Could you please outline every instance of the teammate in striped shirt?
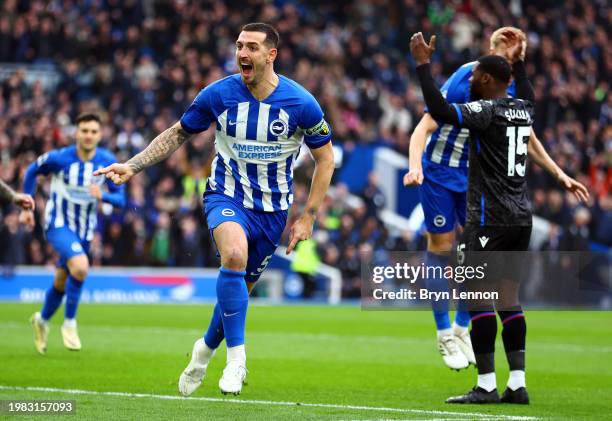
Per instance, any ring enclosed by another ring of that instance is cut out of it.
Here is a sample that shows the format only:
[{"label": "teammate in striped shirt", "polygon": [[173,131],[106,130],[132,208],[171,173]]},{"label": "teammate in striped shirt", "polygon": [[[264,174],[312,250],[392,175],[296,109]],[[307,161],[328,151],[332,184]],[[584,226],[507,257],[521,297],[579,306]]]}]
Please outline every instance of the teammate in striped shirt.
[{"label": "teammate in striped shirt", "polygon": [[[455,225],[465,226],[466,217],[466,194],[467,190],[469,130],[449,124],[440,124],[426,112],[415,129],[411,137],[409,155],[409,171],[404,177],[404,186],[419,186],[428,237],[427,250],[427,265],[446,267],[455,237]],[[451,326],[448,310],[448,302],[441,300],[432,304],[437,333],[438,348],[446,365],[454,369],[460,369],[476,363],[468,330],[470,316],[463,303],[459,302],[454,322]],[[451,103],[470,103],[470,80],[477,61],[462,65],[441,87],[442,95]],[[530,159],[550,173],[566,190],[573,191],[579,187],[579,183],[565,174],[561,168],[552,160],[532,130],[528,150]],[[507,52],[518,42],[522,43],[522,60],[526,49],[526,36],[520,29],[512,27],[501,27],[490,36],[490,54],[499,55],[512,62]],[[448,290],[448,285],[444,279],[429,279],[427,286],[430,290]],[[514,97],[516,83],[512,82],[507,91],[508,95]]]},{"label": "teammate in striped shirt", "polygon": [[240,72],[215,82],[201,91],[179,121],[154,139],[147,148],[124,164],[115,164],[98,172],[119,184],[124,183],[141,170],[169,156],[194,134],[205,130],[213,123],[216,128],[215,145],[216,153],[204,198],[206,218],[221,259],[221,266],[217,282],[217,301],[207,333],[194,344],[192,359],[179,378],[179,392],[184,395],[191,395],[201,383],[210,360],[224,338],[227,346],[227,364],[219,383],[221,392],[239,394],[246,375],[245,324],[249,293],[265,268],[279,243],[293,199],[292,190],[293,166],[304,141],[309,148],[316,165],[304,213],[291,228],[288,253],[302,240],[310,238],[318,208],[325,197],[334,168],[330,129],[316,100],[299,84],[274,72],[273,64],[277,54],[278,32],[268,24],[252,23],[244,26],[236,42],[236,60]]},{"label": "teammate in striped shirt", "polygon": [[[61,330],[64,345],[71,350],[81,350],[81,344],[76,325],[76,314],[83,284],[89,268],[88,251],[96,227],[98,202],[102,201],[121,208],[125,205],[124,189],[100,176],[93,176],[94,171],[116,162],[114,155],[108,151],[97,146],[102,137],[100,117],[95,114],[88,113],[77,116],[76,123],[75,145],[52,151],[41,156],[28,167],[24,181],[24,191],[33,196],[36,189],[36,176],[41,175],[52,175],[50,194],[45,211],[45,236],[60,256],[53,284],[46,293],[42,310],[32,316],[31,321],[34,331],[34,344],[39,353],[44,354],[47,348],[48,322],[61,304],[66,294],[65,317]],[[20,215],[20,221],[31,226],[35,224],[32,210],[24,210]],[[109,188],[107,192],[102,190],[103,183]]]}]

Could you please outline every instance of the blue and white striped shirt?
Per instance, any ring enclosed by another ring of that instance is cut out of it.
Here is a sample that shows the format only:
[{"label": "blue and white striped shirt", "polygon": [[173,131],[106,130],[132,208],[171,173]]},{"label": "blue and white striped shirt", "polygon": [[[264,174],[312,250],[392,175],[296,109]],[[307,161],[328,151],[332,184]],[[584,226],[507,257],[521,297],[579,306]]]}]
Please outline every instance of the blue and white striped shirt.
[{"label": "blue and white striped shirt", "polygon": [[97,222],[97,199],[90,195],[89,186],[95,184],[101,186],[106,183],[109,191],[102,194],[102,201],[121,207],[125,206],[124,186],[117,186],[103,176],[93,176],[93,171],[117,162],[113,154],[102,148],[97,148],[95,155],[92,160],[85,162],[81,161],[77,154],[76,146],[73,145],[41,155],[38,159],[28,167],[24,181],[24,192],[34,196],[36,188],[36,176],[52,174],[50,196],[45,209],[45,230],[56,228],[67,227],[77,234],[80,239],[90,241],[93,237]]},{"label": "blue and white striped shirt", "polygon": [[[423,168],[428,178],[454,191],[463,192],[467,191],[467,172],[469,156],[468,157],[469,148],[467,147],[469,135],[469,129],[457,127],[447,124],[439,124],[437,128],[428,139],[423,157]],[[470,84],[469,80],[477,63],[476,61],[463,65],[453,73],[441,88],[441,92],[449,103],[456,103],[460,104],[470,102]],[[514,81],[508,89],[508,95],[515,97],[515,86]]]},{"label": "blue and white striped shirt", "polygon": [[273,212],[289,209],[293,200],[292,187],[293,167],[303,141],[312,149],[323,146],[331,140],[331,131],[315,98],[296,82],[279,75],[279,84],[267,98],[262,101],[255,99],[241,79],[240,75],[236,74],[217,81],[202,90],[181,118],[181,125],[188,133],[197,133],[206,130],[212,122],[216,122],[215,150],[216,156],[213,162],[211,176],[208,181],[207,189],[221,192],[238,200],[245,208],[266,212]]}]

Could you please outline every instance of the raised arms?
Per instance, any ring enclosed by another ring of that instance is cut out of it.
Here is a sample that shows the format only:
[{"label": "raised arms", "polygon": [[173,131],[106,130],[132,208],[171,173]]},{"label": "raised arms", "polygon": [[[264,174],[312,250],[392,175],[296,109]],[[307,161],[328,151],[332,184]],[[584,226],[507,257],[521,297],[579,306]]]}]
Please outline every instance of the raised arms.
[{"label": "raised arms", "polygon": [[522,60],[517,60],[512,65],[512,70],[513,74],[516,84],[516,98],[517,98],[533,102],[535,101],[535,93],[531,84],[527,76],[525,65]]},{"label": "raised arms", "polygon": [[429,63],[432,55],[435,50],[435,45],[436,37],[432,36],[428,45],[426,44],[420,31],[412,36],[410,42],[410,47],[411,53],[417,64],[417,72],[423,93],[424,98],[430,114],[437,121],[458,126],[460,123],[456,110],[444,98],[435,83],[431,74]]}]

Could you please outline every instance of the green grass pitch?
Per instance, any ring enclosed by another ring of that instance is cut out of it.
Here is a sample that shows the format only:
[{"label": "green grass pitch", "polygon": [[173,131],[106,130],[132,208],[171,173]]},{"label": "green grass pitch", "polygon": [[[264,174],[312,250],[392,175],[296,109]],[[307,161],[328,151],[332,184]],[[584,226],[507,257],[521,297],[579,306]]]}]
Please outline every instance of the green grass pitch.
[{"label": "green grass pitch", "polygon": [[[206,328],[212,309],[209,305],[82,305],[78,313],[83,351],[71,352],[63,348],[59,331],[62,315],[58,314],[52,322],[47,356],[40,356],[34,350],[28,318],[39,305],[1,303],[0,308],[0,399],[76,399],[76,415],[68,419],[284,420],[319,419],[341,420],[418,419],[456,420],[511,419],[604,419],[612,414],[612,312],[528,312],[527,379],[532,405],[456,406],[443,404],[447,396],[466,392],[475,382],[475,369],[455,373],[445,368],[435,348],[432,316],[426,311],[381,312],[363,311],[356,307],[292,306],[270,306],[252,305],[249,309],[247,332],[248,383],[239,397],[225,397],[218,391],[217,383],[225,363],[225,352],[222,348],[211,364],[205,381],[192,398],[180,398],[177,391],[177,379],[188,360],[193,342]],[[501,341],[498,337],[498,389],[503,390],[508,376]],[[50,418],[38,415],[13,417],[17,420]],[[66,391],[76,389],[93,393],[73,394]]]}]

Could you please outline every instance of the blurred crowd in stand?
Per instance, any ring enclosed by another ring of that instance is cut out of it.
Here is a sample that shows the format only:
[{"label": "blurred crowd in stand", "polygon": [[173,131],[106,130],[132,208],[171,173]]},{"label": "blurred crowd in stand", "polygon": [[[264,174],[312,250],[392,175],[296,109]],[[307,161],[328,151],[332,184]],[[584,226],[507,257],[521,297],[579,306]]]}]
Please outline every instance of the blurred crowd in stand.
[{"label": "blurred crowd in stand", "polygon": [[[26,167],[40,154],[72,143],[74,116],[85,110],[98,110],[105,120],[103,145],[124,160],[143,149],[152,138],[178,120],[200,89],[213,81],[235,72],[234,42],[241,25],[254,20],[275,24],[282,37],[275,70],[302,83],[319,100],[334,131],[334,143],[342,147],[347,160],[356,144],[368,143],[386,146],[406,155],[411,131],[423,113],[423,103],[408,49],[409,36],[416,31],[439,35],[432,71],[440,84],[460,65],[488,52],[488,37],[498,26],[515,25],[528,33],[527,68],[537,94],[535,130],[554,159],[570,174],[588,185],[593,199],[581,207],[538,168],[531,166],[528,176],[535,213],[553,222],[546,248],[574,249],[612,246],[612,97],[610,93],[612,8],[607,0],[530,1],[510,0],[478,1],[419,1],[415,0],[305,1],[82,0],[32,1],[6,0],[0,3],[0,63],[9,64],[0,74],[0,177],[19,189]],[[128,205],[124,211],[103,207],[91,252],[94,265],[216,266],[215,256],[201,210],[201,196],[205,185],[204,166],[211,152],[213,132],[202,133],[167,160],[134,178],[127,187]],[[356,294],[362,255],[384,260],[389,250],[414,250],[424,247],[421,233],[406,230],[392,237],[377,215],[386,202],[373,175],[362,193],[363,205],[350,209],[342,198],[349,193],[343,185],[337,185],[338,197],[328,200],[320,211],[315,232],[319,260],[342,269],[346,295]],[[56,258],[44,240],[40,222],[49,183],[42,183],[37,198],[37,227],[32,233],[17,225],[17,210],[4,206],[0,236],[0,261],[11,264],[51,264]],[[305,203],[312,164],[307,162],[296,171],[294,211]]]}]

